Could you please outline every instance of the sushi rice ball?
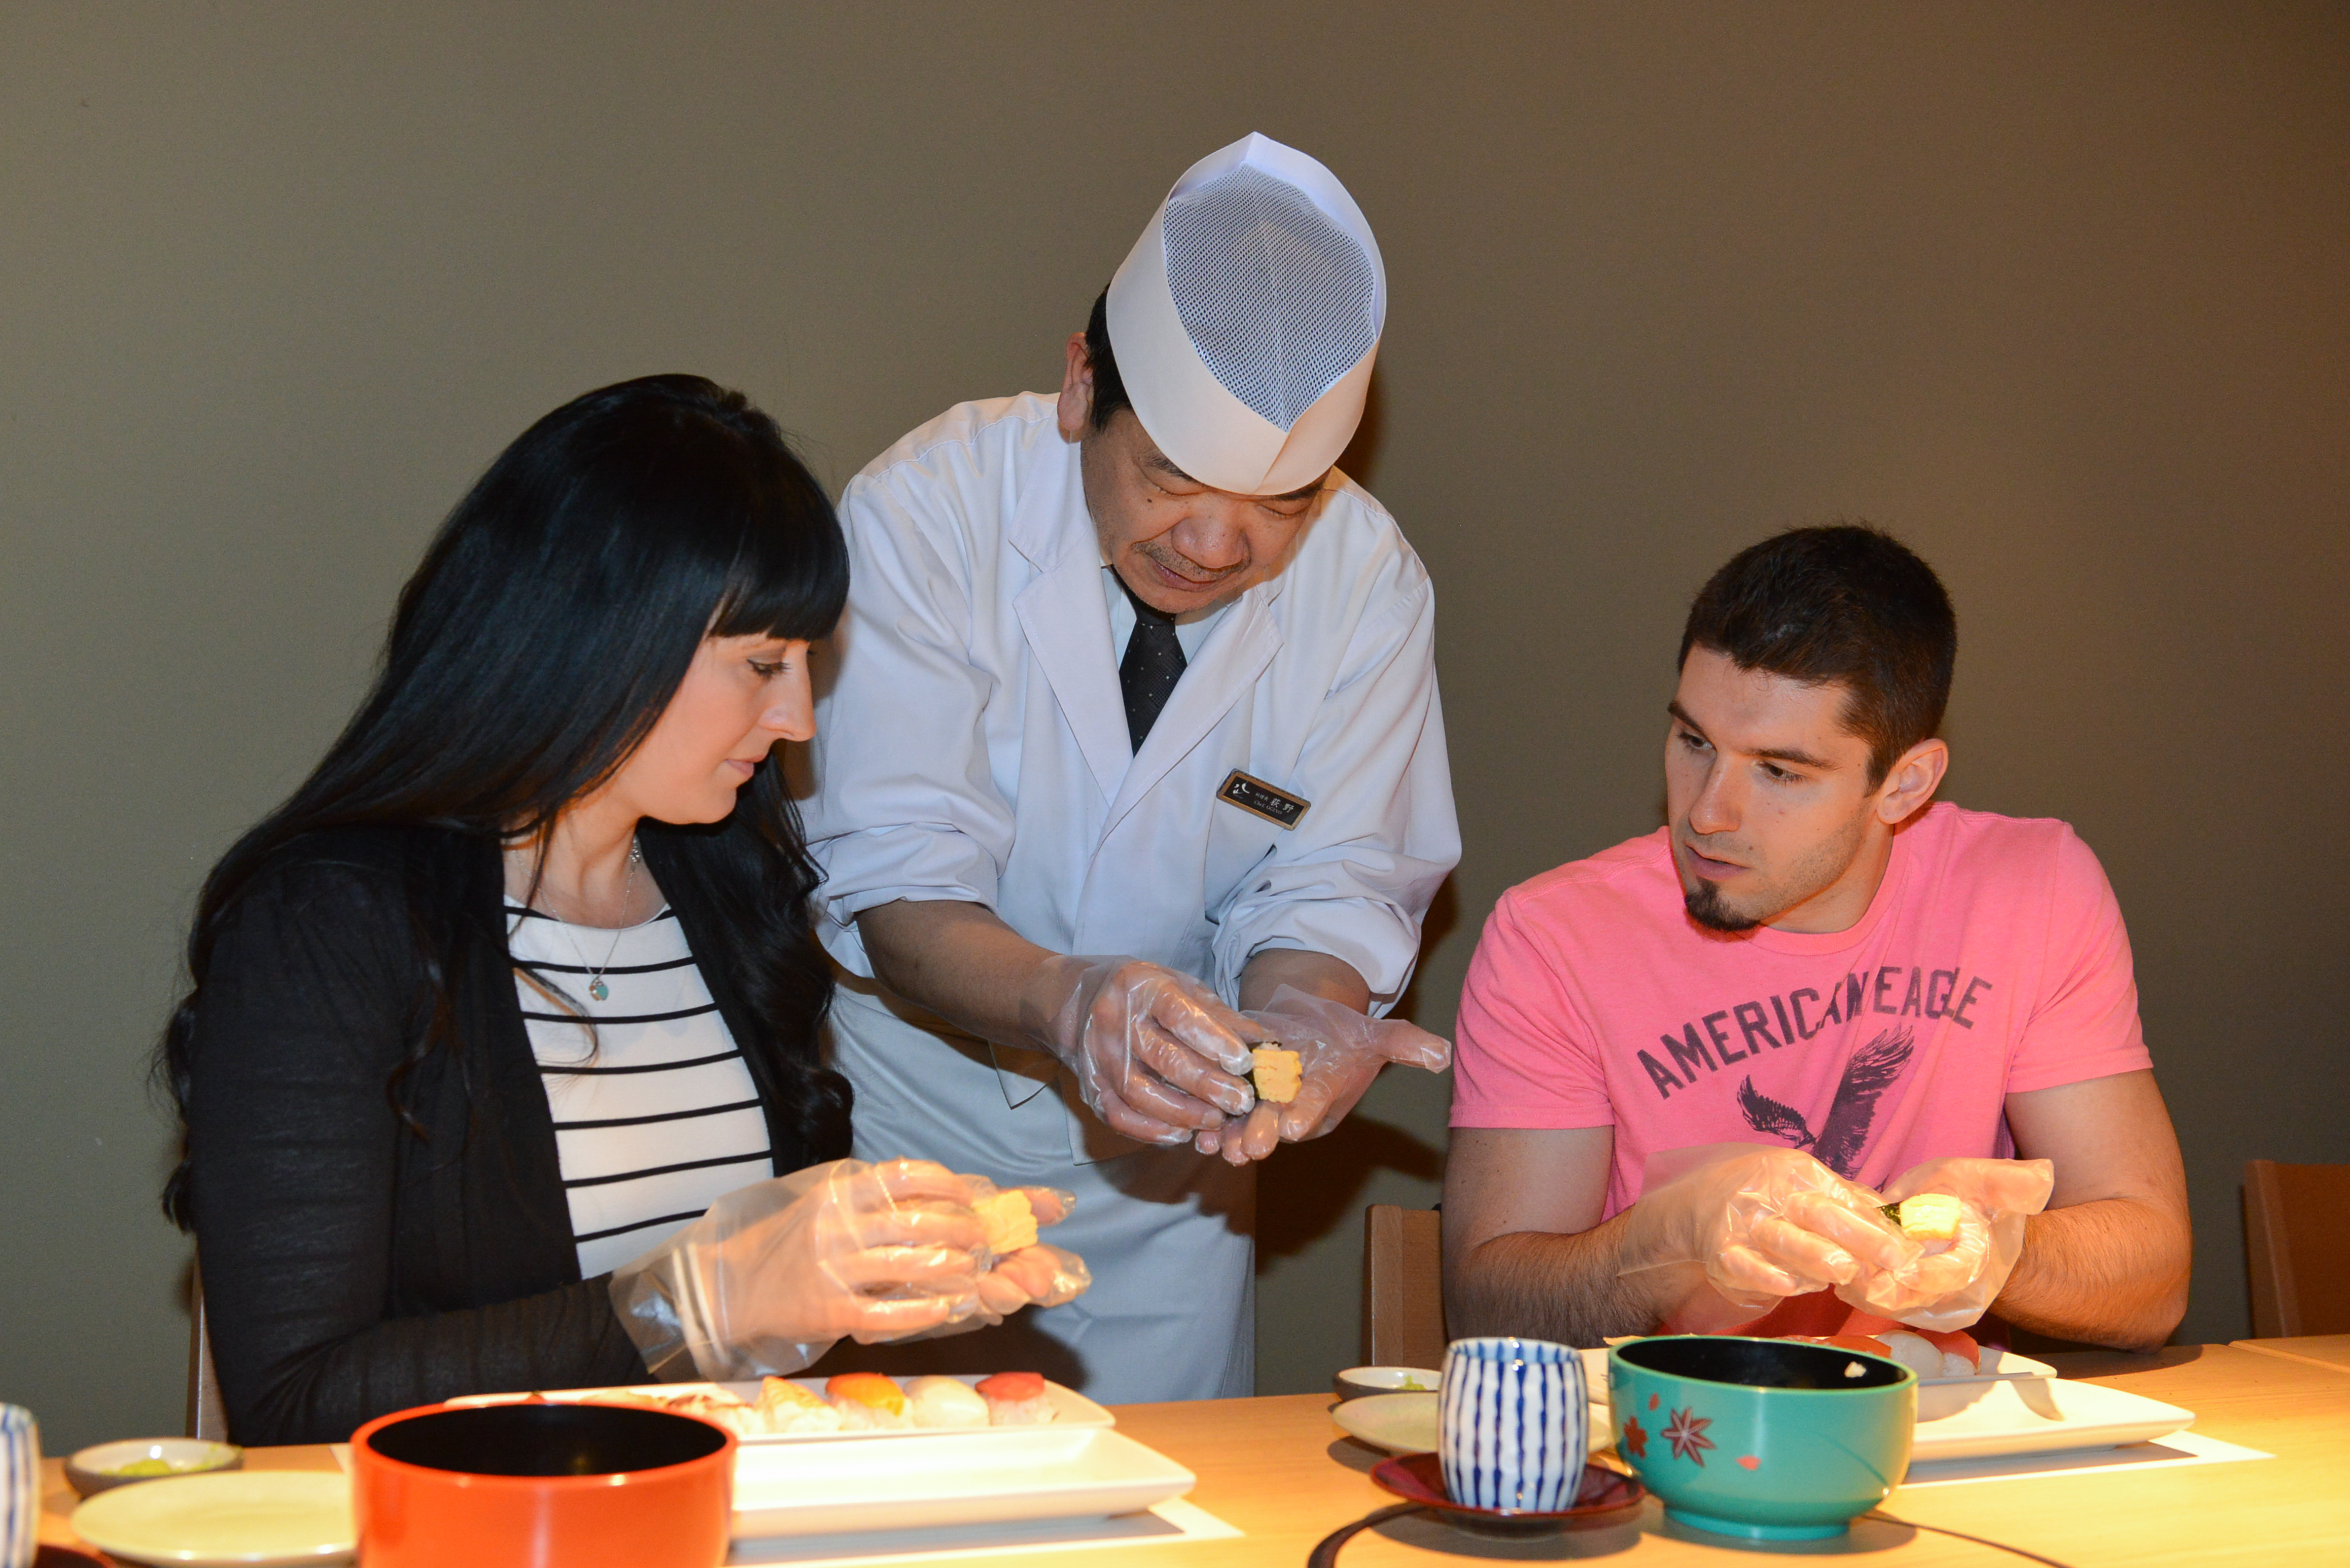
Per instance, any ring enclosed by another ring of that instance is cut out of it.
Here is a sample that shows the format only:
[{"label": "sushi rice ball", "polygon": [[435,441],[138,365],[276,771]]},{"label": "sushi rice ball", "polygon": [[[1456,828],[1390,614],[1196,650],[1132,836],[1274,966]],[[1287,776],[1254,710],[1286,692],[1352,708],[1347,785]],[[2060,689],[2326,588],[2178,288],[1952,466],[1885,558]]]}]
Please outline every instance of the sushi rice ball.
[{"label": "sushi rice ball", "polygon": [[844,1418],[840,1411],[809,1390],[783,1377],[770,1376],[764,1379],[758,1406],[771,1434],[790,1435],[837,1432],[842,1429]]},{"label": "sushi rice ball", "polygon": [[906,1397],[892,1378],[878,1373],[859,1372],[837,1375],[826,1383],[826,1397],[841,1416],[843,1431],[909,1429],[912,1425]]},{"label": "sushi rice ball", "polygon": [[988,1402],[969,1385],[952,1376],[925,1376],[915,1378],[908,1385],[907,1393],[913,1426],[928,1428],[983,1428],[991,1424]]},{"label": "sushi rice ball", "polygon": [[1040,1373],[1029,1372],[1003,1372],[983,1379],[975,1386],[987,1404],[991,1426],[1041,1425],[1054,1420],[1056,1414]]},{"label": "sushi rice ball", "polygon": [[723,1389],[674,1396],[666,1402],[669,1410],[700,1418],[723,1428],[739,1438],[765,1435],[768,1427],[761,1411]]}]

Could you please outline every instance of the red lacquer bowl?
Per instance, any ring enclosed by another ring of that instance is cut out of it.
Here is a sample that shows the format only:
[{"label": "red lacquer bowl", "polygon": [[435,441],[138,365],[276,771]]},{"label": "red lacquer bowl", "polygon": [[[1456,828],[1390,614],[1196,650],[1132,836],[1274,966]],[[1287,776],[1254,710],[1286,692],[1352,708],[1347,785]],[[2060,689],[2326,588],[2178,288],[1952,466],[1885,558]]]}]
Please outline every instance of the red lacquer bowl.
[{"label": "red lacquer bowl", "polygon": [[1393,1457],[1374,1467],[1370,1479],[1384,1490],[1426,1508],[1471,1533],[1504,1538],[1538,1537],[1592,1524],[1614,1522],[1615,1517],[1637,1509],[1648,1493],[1639,1480],[1596,1464],[1586,1464],[1574,1508],[1551,1512],[1487,1509],[1454,1502],[1445,1488],[1440,1454],[1425,1453]]},{"label": "red lacquer bowl", "polygon": [[364,1425],[352,1438],[353,1496],[362,1568],[503,1568],[511,1564],[560,1564],[564,1568],[718,1568],[727,1555],[735,1439],[713,1424],[670,1412],[622,1407],[530,1402],[474,1407],[432,1406],[394,1413]]}]

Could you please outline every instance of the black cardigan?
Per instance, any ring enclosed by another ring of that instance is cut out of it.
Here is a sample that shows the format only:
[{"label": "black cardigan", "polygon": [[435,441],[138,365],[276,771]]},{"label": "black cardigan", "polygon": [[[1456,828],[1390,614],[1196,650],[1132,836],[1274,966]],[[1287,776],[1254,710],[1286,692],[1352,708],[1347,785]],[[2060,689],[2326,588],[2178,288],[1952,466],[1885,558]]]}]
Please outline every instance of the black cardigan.
[{"label": "black cardigan", "polygon": [[[247,1445],[342,1440],[372,1416],[463,1394],[646,1381],[648,1371],[608,1303],[608,1276],[580,1280],[548,1102],[533,1057],[504,940],[503,869],[495,844],[483,836],[419,826],[313,834],[273,859],[235,904],[211,958],[195,1027],[187,1106],[191,1198],[217,1372],[233,1438]],[[689,877],[662,878],[668,845],[651,832],[639,836],[723,1017],[743,1054],[765,1112],[778,1174],[810,1163],[781,1096],[781,1050],[745,1002],[736,977],[716,971]],[[410,889],[421,886],[462,907],[460,949],[450,964],[454,1049],[435,1050],[407,1074],[399,1096],[425,1135],[403,1127],[386,1086],[427,1027],[430,991],[413,932]]]}]

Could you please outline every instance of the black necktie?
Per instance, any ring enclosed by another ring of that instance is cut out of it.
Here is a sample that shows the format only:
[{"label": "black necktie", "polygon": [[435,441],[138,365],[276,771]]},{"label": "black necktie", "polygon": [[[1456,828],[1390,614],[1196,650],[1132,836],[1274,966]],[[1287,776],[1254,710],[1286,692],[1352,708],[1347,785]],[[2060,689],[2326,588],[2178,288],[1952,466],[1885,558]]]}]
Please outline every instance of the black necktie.
[{"label": "black necktie", "polygon": [[1138,752],[1187,667],[1171,617],[1149,606],[1119,579],[1134,611],[1137,620],[1118,671],[1132,748]]}]

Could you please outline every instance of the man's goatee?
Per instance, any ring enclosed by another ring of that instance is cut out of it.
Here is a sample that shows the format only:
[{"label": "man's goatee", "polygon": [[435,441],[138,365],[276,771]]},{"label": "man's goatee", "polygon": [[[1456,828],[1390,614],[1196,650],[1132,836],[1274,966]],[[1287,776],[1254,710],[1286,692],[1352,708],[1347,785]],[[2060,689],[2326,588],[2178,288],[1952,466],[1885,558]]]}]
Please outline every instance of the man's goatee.
[{"label": "man's goatee", "polygon": [[1701,926],[1718,932],[1737,933],[1752,929],[1762,923],[1761,918],[1733,912],[1722,898],[1719,888],[1711,883],[1702,883],[1694,890],[1685,891],[1685,909],[1691,919]]}]

